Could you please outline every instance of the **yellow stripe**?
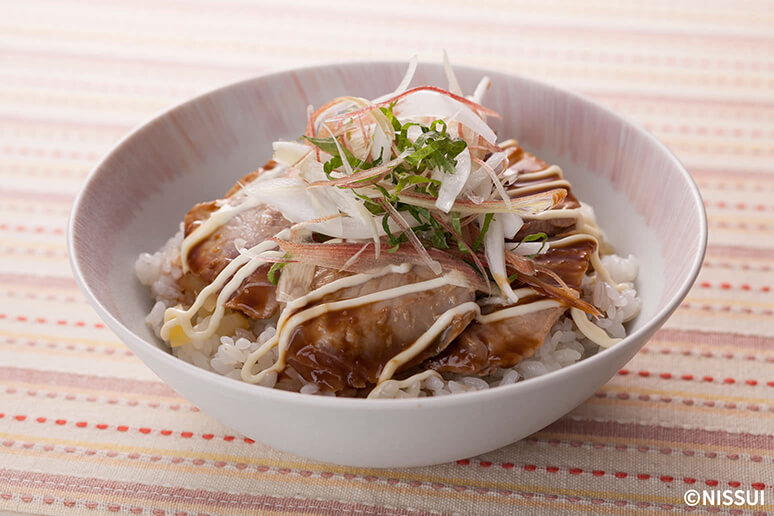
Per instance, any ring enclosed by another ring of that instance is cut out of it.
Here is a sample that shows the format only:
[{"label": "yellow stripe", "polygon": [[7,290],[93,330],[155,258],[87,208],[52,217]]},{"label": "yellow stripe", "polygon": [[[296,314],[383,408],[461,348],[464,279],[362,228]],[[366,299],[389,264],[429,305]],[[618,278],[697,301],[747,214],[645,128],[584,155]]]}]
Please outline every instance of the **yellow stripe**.
[{"label": "yellow stripe", "polygon": [[[127,399],[132,400],[179,404],[181,407],[192,406],[187,400],[174,394],[167,396],[160,394],[147,395],[138,393],[98,389],[78,388],[54,384],[48,384],[4,381],[3,385],[7,387],[15,387],[19,390],[32,390],[63,393],[79,394],[88,396],[96,393],[100,396],[111,398],[116,397],[120,399]],[[97,404],[100,402],[90,402],[82,400],[67,400],[83,403]],[[166,410],[161,408],[157,409],[149,407],[152,410]],[[106,377],[106,379],[111,379],[116,377]]]},{"label": "yellow stripe", "polygon": [[[692,405],[689,406],[682,403],[661,403],[649,401],[642,401],[634,399],[622,400],[621,399],[599,398],[593,397],[585,403],[605,405],[609,406],[616,405],[623,405],[632,407],[637,406],[644,406],[661,410],[669,410],[681,412],[708,413],[718,416],[719,407],[707,407]],[[743,409],[741,410],[728,410],[729,414],[723,414],[723,416],[732,417],[755,418],[763,418],[767,419],[774,418],[774,414],[762,411],[756,412]]]},{"label": "yellow stripe", "polygon": [[[734,355],[752,355],[761,357],[774,356],[774,352],[769,352],[763,349],[749,348],[740,348],[732,342],[725,344],[712,344],[703,342],[700,344],[662,339],[657,335],[651,341],[652,344],[646,346],[652,354],[660,355],[659,348],[679,348],[687,350],[694,350],[699,352],[698,347],[700,345],[700,351],[734,352]],[[689,357],[684,357],[687,359],[696,359],[694,354]]]},{"label": "yellow stripe", "polygon": [[[419,480],[425,482],[436,482],[448,485],[463,485],[497,490],[522,491],[545,494],[554,494],[564,496],[576,496],[588,498],[621,499],[632,501],[647,501],[661,503],[682,504],[681,498],[649,495],[633,493],[624,493],[617,491],[601,491],[581,489],[571,489],[560,487],[547,488],[542,485],[518,484],[499,482],[483,482],[472,479],[458,479],[442,477],[429,477],[433,480]],[[447,488],[438,490],[404,485],[400,485],[401,491],[426,497],[430,494],[445,498],[451,497],[479,501],[482,495],[469,490],[458,492]],[[160,469],[196,474],[205,472],[203,466],[189,466],[143,462],[143,468]],[[331,484],[345,486],[355,483],[348,481],[338,482],[318,477],[306,477],[294,475],[291,483],[298,484],[315,485],[331,487]],[[89,456],[79,457],[79,461],[100,464],[137,462],[128,459]],[[363,481],[356,483],[358,489],[393,492],[396,488],[387,484]],[[212,467],[218,470],[218,475],[238,478],[256,478],[255,472],[216,468]],[[288,475],[268,471],[261,474],[261,480],[288,483]],[[26,456],[39,456],[39,452],[15,448],[4,450],[7,454]],[[54,452],[47,452],[46,457],[53,457],[68,461],[72,460],[72,454]],[[514,496],[507,497],[497,496],[495,502],[504,501],[509,504],[518,504],[519,500]],[[380,475],[386,476],[383,470]],[[543,478],[535,478],[537,482]],[[391,472],[390,477],[396,477]]]},{"label": "yellow stripe", "polygon": [[[27,248],[53,250],[66,250],[65,236],[63,235],[37,234],[31,231],[30,235],[37,237],[43,236],[48,237],[55,237],[55,243],[42,242],[38,240],[21,240],[6,238],[0,238],[0,244],[4,244],[5,247],[20,248]],[[25,260],[30,257],[26,255],[19,260]]]},{"label": "yellow stripe", "polygon": [[[83,338],[68,337],[57,335],[52,335],[33,333],[23,333],[0,330],[0,335],[23,339],[50,341],[77,344],[81,344],[89,346],[113,348],[126,350],[127,348],[119,341],[112,341]],[[89,329],[85,327],[82,328],[69,325],[65,328],[71,329],[84,330]],[[53,326],[56,327],[55,323]]]},{"label": "yellow stripe", "polygon": [[[692,150],[700,152],[704,155],[743,155],[748,157],[752,157],[756,151],[765,155],[770,149],[774,148],[768,139],[764,137],[758,140],[747,138],[743,140],[730,140],[724,137],[718,137],[714,143],[712,138],[700,136],[695,137],[687,136],[679,136],[674,133],[661,133],[657,134],[662,141],[674,150]],[[729,142],[726,145],[717,142]]]},{"label": "yellow stripe", "polygon": [[[22,293],[32,292],[39,295],[48,294],[60,297],[70,296],[75,298],[75,302],[82,301],[87,301],[75,283],[70,286],[56,284],[52,285],[41,286],[33,284],[22,283],[7,283],[0,287],[0,293],[9,292]],[[40,297],[33,299],[28,299],[22,295],[13,299],[16,301],[31,301],[55,303],[60,302],[59,300],[40,299]]]},{"label": "yellow stripe", "polygon": [[[33,156],[22,158],[14,156],[8,156],[0,155],[0,171],[7,172],[14,167],[22,168],[34,166],[35,169],[50,169],[53,173],[65,169],[74,174],[86,175],[94,164],[93,162],[86,164],[83,163],[84,160],[75,160],[64,157],[55,159],[48,158],[44,156]],[[36,201],[31,201],[38,205],[46,205],[46,202]]]},{"label": "yellow stripe", "polygon": [[[767,258],[763,257],[749,257],[729,255],[719,256],[707,255],[705,259],[709,261],[714,261],[721,260],[725,262],[729,262],[738,263],[742,265],[749,263],[762,264],[767,264],[771,262],[771,260]],[[751,272],[756,272],[754,271],[748,271]]]},{"label": "yellow stripe", "polygon": [[120,353],[114,354],[96,353],[76,350],[58,349],[29,347],[21,344],[9,344],[7,343],[2,345],[6,348],[14,348],[13,351],[17,353],[25,353],[43,355],[41,356],[63,355],[69,357],[77,357],[82,358],[87,361],[105,360],[123,362],[129,362],[134,363],[139,366],[145,366],[135,355],[127,355]]},{"label": "yellow stripe", "polygon": [[[629,392],[640,394],[659,395],[665,395],[673,397],[696,398],[713,401],[720,400],[732,402],[738,402],[760,404],[767,405],[772,403],[772,398],[757,398],[737,396],[729,396],[718,394],[711,392],[706,393],[694,391],[672,390],[663,390],[646,388],[631,386],[625,383],[620,383]],[[599,389],[604,392],[621,392],[620,389],[610,388],[608,384]],[[718,389],[723,387],[717,385]],[[618,383],[614,378],[614,382]]]},{"label": "yellow stripe", "polygon": [[696,297],[689,297],[686,297],[686,302],[706,304],[712,304],[736,306],[748,306],[774,309],[774,304],[770,301],[758,301],[739,298]]},{"label": "yellow stripe", "polygon": [[763,318],[768,321],[770,321],[773,315],[768,315],[761,313],[748,313],[716,310],[708,311],[699,309],[689,308],[682,306],[678,306],[678,313],[681,315],[685,315],[689,314],[700,317],[706,317],[715,318],[720,317],[738,319],[759,319]]},{"label": "yellow stripe", "polygon": [[[763,11],[753,11],[752,8],[761,5],[756,3],[739,5],[737,9],[732,10],[699,4],[702,8],[678,7],[673,4],[663,6],[650,4],[616,5],[616,10],[611,10],[609,4],[602,2],[589,2],[588,9],[578,7],[578,4],[566,1],[556,1],[537,4],[526,2],[511,2],[504,0],[490,0],[487,4],[490,8],[495,7],[503,12],[521,14],[527,12],[556,17],[560,15],[578,14],[588,17],[593,12],[593,20],[619,21],[623,19],[630,22],[633,15],[639,22],[648,21],[642,25],[661,25],[665,20],[673,24],[679,21],[689,22],[684,25],[678,25],[677,28],[694,27],[707,21],[720,22],[725,26],[754,25],[759,24],[765,26],[770,17]],[[467,9],[471,5],[463,0],[455,0],[447,1],[431,0],[423,4],[440,6],[447,10],[453,7]],[[211,7],[197,11],[202,15],[217,19],[234,21],[233,17],[215,8]],[[416,4],[403,0],[394,3],[416,9]],[[309,1],[300,3],[302,5],[317,5]],[[167,5],[162,8],[166,11],[171,7]],[[562,34],[551,33],[555,37]],[[197,9],[191,13],[196,15]],[[745,10],[744,5],[749,6]]]},{"label": "yellow stripe", "polygon": [[[774,218],[768,217],[766,212],[754,211],[735,211],[734,207],[735,203],[734,201],[728,201],[728,206],[723,210],[722,214],[716,214],[712,211],[709,212],[708,217],[709,220],[725,221],[732,221],[750,224],[774,224]],[[752,204],[757,204],[753,202]]]},{"label": "yellow stripe", "polygon": [[621,438],[609,436],[601,437],[591,434],[582,434],[544,431],[540,431],[533,435],[548,440],[552,439],[573,441],[600,443],[623,444],[629,446],[647,446],[650,448],[682,448],[695,449],[703,451],[757,455],[768,457],[774,457],[774,451],[767,449],[761,449],[745,447],[722,446],[716,445],[705,445],[698,443],[678,441],[655,440],[649,439],[638,439],[629,437]]}]

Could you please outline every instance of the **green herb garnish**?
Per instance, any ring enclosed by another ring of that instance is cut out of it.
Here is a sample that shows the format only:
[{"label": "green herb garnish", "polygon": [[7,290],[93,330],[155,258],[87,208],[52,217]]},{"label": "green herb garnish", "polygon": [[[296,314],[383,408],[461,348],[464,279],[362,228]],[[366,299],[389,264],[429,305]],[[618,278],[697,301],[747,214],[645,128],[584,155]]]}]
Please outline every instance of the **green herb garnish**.
[{"label": "green herb garnish", "polygon": [[274,262],[267,273],[267,276],[269,280],[273,285],[277,285],[279,280],[278,276],[278,272],[288,264],[287,262]]},{"label": "green herb garnish", "polygon": [[474,243],[472,247],[474,252],[477,251],[483,241],[485,236],[489,229],[491,222],[494,217],[494,213],[487,213],[485,216],[483,225],[482,225],[480,233]]},{"label": "green herb garnish", "polygon": [[526,256],[529,258],[533,258],[540,254],[544,248],[547,242],[548,237],[546,233],[540,232],[526,236],[516,245],[514,249],[518,248],[522,243],[529,242],[541,241],[542,244],[537,253],[532,254]]}]

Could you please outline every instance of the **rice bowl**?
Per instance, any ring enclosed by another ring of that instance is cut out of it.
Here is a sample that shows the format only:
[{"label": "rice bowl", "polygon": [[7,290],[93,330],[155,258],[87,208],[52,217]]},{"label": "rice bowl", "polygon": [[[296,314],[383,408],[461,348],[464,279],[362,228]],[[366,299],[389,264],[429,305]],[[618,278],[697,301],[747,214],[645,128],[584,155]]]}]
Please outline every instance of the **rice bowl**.
[{"label": "rice bowl", "polygon": [[[123,139],[91,173],[75,203],[68,228],[68,243],[74,274],[84,294],[108,327],[157,375],[202,410],[242,435],[288,452],[326,462],[369,467],[401,467],[439,463],[473,456],[505,445],[535,432],[573,409],[615,374],[672,314],[696,278],[706,246],[706,219],[698,190],[678,160],[649,133],[598,104],[574,94],[518,76],[466,67],[454,68],[463,90],[471,92],[484,74],[500,87],[491,89],[486,104],[507,116],[492,122],[499,135],[518,137],[521,144],[547,161],[562,165],[579,197],[593,206],[603,229],[621,256],[636,255],[639,265],[636,287],[641,301],[640,314],[627,324],[628,336],[620,342],[570,366],[515,384],[451,396],[379,400],[305,395],[250,385],[201,368],[171,355],[145,321],[155,301],[131,271],[140,253],[157,250],[179,229],[180,217],[197,202],[207,201],[227,190],[239,177],[270,157],[260,142],[296,138],[306,121],[303,110],[284,109],[288,106],[322,105],[326,100],[352,91],[372,99],[384,93],[386,84],[398,84],[405,72],[405,63],[368,63],[317,66],[259,77],[218,89],[164,112]],[[443,67],[422,64],[415,75],[416,83],[445,84]]]}]

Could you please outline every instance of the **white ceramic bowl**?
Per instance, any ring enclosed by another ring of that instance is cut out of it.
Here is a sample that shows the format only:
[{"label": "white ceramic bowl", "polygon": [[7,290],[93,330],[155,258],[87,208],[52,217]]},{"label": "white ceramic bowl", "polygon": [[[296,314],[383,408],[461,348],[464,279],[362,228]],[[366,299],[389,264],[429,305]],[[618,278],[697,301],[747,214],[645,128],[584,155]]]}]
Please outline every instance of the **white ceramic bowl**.
[{"label": "white ceramic bowl", "polygon": [[[204,371],[169,354],[143,322],[152,304],[148,291],[135,280],[133,264],[140,252],[156,250],[176,230],[184,214],[194,203],[218,197],[244,174],[264,163],[271,155],[271,141],[280,138],[293,139],[304,131],[306,105],[319,105],[337,95],[351,94],[373,98],[393,89],[404,73],[406,63],[354,63],[306,68],[259,77],[215,90],[163,113],[126,136],[91,173],[75,203],[69,226],[69,249],[75,278],[97,312],[118,337],[163,380],[201,409],[242,434],[285,451],[323,461],[347,465],[385,467],[428,465],[468,457],[512,443],[551,423],[584,401],[628,362],[678,306],[695,279],[703,259],[707,230],[702,200],[688,173],[670,151],[650,134],[607,109],[583,97],[521,77],[464,67],[456,68],[463,90],[470,92],[484,73],[493,81],[484,103],[504,115],[502,120],[493,122],[501,137],[515,137],[529,150],[562,167],[579,197],[596,208],[598,220],[619,254],[633,253],[641,262],[638,286],[643,304],[641,315],[629,325],[630,335],[617,345],[579,363],[537,378],[500,388],[436,398],[386,400],[342,399],[304,395],[254,386]],[[413,83],[446,86],[443,70],[438,66],[421,64]]]}]

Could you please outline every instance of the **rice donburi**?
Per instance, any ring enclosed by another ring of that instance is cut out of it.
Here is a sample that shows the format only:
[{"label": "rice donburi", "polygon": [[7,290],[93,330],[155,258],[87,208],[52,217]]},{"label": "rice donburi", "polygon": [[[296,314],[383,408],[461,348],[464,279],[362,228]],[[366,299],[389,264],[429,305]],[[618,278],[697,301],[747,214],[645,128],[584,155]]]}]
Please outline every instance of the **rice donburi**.
[{"label": "rice donburi", "polygon": [[180,230],[158,252],[141,254],[135,272],[157,301],[146,320],[176,356],[208,370],[254,384],[311,394],[380,398],[421,397],[484,389],[527,379],[566,366],[613,345],[626,335],[625,323],[637,315],[640,305],[634,285],[638,269],[634,258],[615,256],[590,207],[576,197],[562,170],[521,147],[517,141],[497,136],[486,121],[503,116],[483,106],[490,80],[485,77],[468,97],[463,94],[447,62],[448,87],[410,86],[416,64],[413,60],[405,77],[394,91],[374,100],[345,95],[307,112],[307,126],[298,141],[274,141],[272,160],[243,177],[221,198],[193,206],[183,219]]}]

